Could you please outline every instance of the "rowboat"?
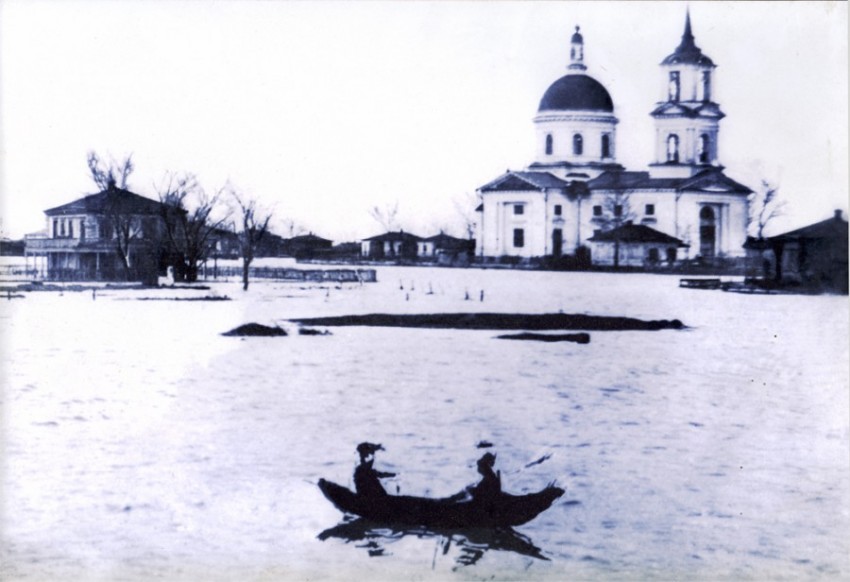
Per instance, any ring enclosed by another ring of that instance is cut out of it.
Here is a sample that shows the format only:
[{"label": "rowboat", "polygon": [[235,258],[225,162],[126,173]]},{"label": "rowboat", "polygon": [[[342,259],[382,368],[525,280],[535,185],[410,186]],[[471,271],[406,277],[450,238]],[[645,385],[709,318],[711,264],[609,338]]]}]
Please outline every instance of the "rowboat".
[{"label": "rowboat", "polygon": [[416,525],[430,527],[455,528],[488,527],[509,527],[521,525],[530,521],[550,507],[555,500],[564,494],[564,489],[551,485],[538,492],[524,495],[514,495],[503,493],[483,499],[467,496],[456,496],[439,499],[399,495],[361,496],[347,488],[321,478],[318,485],[325,497],[342,512],[362,517],[374,523]]}]

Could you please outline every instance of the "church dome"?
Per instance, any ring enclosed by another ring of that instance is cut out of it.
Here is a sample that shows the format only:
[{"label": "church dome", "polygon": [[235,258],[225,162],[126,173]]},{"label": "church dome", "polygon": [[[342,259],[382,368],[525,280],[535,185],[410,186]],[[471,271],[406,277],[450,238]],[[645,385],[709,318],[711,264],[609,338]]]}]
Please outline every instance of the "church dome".
[{"label": "church dome", "polygon": [[555,81],[547,90],[541,100],[538,111],[559,110],[584,110],[613,112],[613,103],[610,95],[603,85],[594,79],[584,74],[568,74]]}]

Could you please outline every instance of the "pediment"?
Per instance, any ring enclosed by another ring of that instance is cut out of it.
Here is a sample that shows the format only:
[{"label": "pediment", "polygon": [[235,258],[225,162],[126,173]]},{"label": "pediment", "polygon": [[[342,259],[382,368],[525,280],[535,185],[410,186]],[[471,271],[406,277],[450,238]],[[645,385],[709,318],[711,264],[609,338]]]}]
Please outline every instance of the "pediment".
[{"label": "pediment", "polygon": [[702,175],[697,175],[691,180],[683,184],[680,188],[682,190],[695,190],[703,192],[720,193],[750,194],[751,190],[745,186],[733,180],[721,172],[717,171]]}]

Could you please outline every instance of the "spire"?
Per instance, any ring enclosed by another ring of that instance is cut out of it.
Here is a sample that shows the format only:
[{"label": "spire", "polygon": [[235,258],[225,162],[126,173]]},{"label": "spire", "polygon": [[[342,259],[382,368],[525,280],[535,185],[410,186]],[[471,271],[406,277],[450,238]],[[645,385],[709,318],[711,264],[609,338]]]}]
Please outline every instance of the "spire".
[{"label": "spire", "polygon": [[571,38],[570,63],[567,69],[574,70],[578,70],[582,71],[587,69],[583,62],[583,38],[580,32],[580,27],[576,25],[575,32]]},{"label": "spire", "polygon": [[678,51],[689,52],[694,50],[698,50],[695,44],[695,40],[692,31],[689,11],[689,7],[686,10],[686,16],[685,27],[681,42],[677,50]]},{"label": "spire", "polygon": [[686,11],[686,16],[684,29],[679,46],[674,51],[672,54],[665,58],[662,64],[694,64],[705,65],[713,67],[714,65],[710,58],[703,54],[701,50],[696,46],[694,36],[692,32],[691,20],[688,7]]}]

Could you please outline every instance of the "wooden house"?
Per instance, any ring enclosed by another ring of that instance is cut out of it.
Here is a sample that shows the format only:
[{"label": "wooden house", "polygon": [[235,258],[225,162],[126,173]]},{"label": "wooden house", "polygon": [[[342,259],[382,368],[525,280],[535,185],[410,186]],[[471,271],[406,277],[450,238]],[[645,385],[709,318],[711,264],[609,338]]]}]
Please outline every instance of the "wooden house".
[{"label": "wooden house", "polygon": [[159,202],[117,187],[110,188],[45,211],[47,226],[44,232],[28,235],[25,239],[25,257],[49,280],[138,281],[155,284],[159,274],[164,273],[168,260],[164,249],[165,229],[164,212],[176,211]]}]

